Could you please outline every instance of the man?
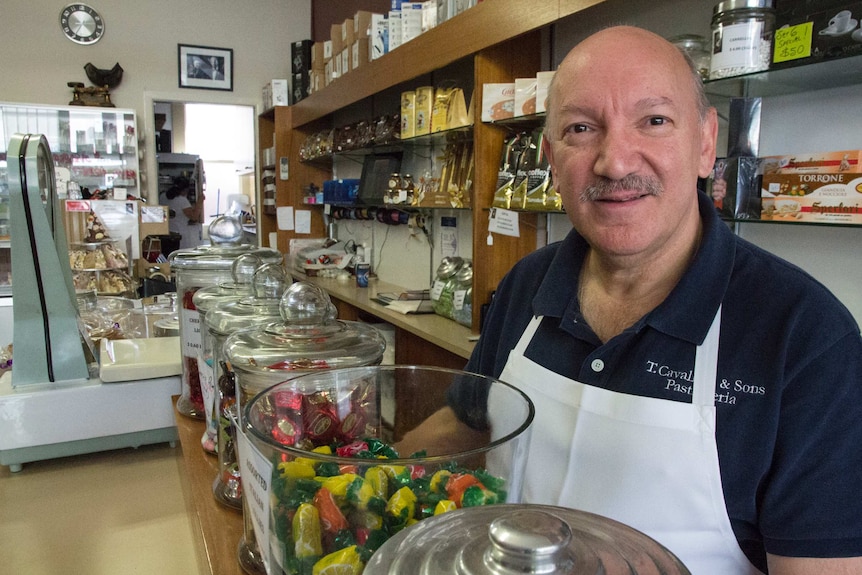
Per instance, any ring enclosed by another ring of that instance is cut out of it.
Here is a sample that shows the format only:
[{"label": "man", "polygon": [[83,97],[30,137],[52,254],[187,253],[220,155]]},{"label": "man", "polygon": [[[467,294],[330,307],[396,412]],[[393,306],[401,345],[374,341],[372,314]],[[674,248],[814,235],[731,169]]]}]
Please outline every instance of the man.
[{"label": "man", "polygon": [[[825,288],[802,271],[735,236],[717,216],[711,199],[696,189],[696,178],[709,176],[715,162],[716,112],[706,101],[696,72],[676,48],[652,33],[628,26],[601,30],[574,48],[561,63],[549,90],[545,152],[574,230],[562,241],[528,255],[502,280],[467,370],[495,376],[524,390],[536,405],[524,495],[526,502],[568,506],[611,517],[647,533],[673,551],[695,575],[862,573],[862,338],[853,317]],[[451,408],[432,416],[435,435],[404,439],[409,451],[425,440],[432,450],[449,439],[446,429],[465,410],[470,390],[452,387]]]}]

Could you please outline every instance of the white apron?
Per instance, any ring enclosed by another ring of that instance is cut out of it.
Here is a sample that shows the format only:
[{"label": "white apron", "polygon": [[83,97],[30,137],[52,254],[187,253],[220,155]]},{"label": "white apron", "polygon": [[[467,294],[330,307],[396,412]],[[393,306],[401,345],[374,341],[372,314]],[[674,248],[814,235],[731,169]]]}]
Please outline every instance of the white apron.
[{"label": "white apron", "polygon": [[[509,356],[500,379],[522,389],[535,403],[535,412],[523,501],[579,509],[611,518],[642,531],[667,547],[696,575],[760,574],[742,552],[731,528],[722,489],[715,435],[715,410],[714,401],[720,322],[720,308],[703,344],[697,348],[693,380],[693,403],[686,403],[634,396],[586,385],[557,374],[524,357],[524,352],[543,318],[535,316]],[[599,360],[593,368],[602,369]]]}]

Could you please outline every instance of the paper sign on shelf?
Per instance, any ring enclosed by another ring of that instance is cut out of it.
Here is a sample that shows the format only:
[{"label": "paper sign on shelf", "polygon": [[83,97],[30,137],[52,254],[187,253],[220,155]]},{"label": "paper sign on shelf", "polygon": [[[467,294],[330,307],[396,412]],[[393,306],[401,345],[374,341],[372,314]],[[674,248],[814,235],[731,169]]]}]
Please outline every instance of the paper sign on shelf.
[{"label": "paper sign on shelf", "polygon": [[290,206],[277,207],[277,225],[279,230],[294,230],[294,209]]},{"label": "paper sign on shelf", "polygon": [[237,454],[242,479],[243,495],[246,500],[246,506],[251,515],[251,521],[266,572],[271,574],[272,557],[269,543],[270,539],[269,527],[270,507],[269,484],[273,468],[271,463],[254,447],[241,426],[237,424]]},{"label": "paper sign on shelf", "polygon": [[518,213],[513,211],[500,208],[491,208],[490,213],[489,232],[515,237],[520,237]]}]

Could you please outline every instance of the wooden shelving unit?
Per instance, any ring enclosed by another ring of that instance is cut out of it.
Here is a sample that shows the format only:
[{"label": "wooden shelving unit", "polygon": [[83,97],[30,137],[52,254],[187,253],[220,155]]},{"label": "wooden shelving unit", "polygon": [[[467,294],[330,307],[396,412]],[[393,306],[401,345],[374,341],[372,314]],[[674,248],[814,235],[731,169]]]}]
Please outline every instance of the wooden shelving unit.
[{"label": "wooden shelving unit", "polygon": [[[319,184],[333,176],[327,164],[299,163],[298,149],[305,137],[323,129],[333,128],[333,115],[368,102],[369,120],[375,97],[447,66],[467,61],[473,67],[473,98],[480,103],[483,84],[512,81],[516,78],[532,76],[541,69],[542,29],[561,18],[600,4],[603,0],[563,0],[537,3],[529,0],[487,0],[379,58],[335,81],[327,87],[294,105],[265,111],[259,118],[260,149],[272,147],[275,134],[276,159],[285,156],[289,158],[290,176],[288,180],[277,179],[277,205],[312,210],[312,238],[326,235],[322,210],[302,203],[302,186],[312,182]],[[506,127],[477,123],[473,131],[475,161],[472,206],[474,279],[472,332],[478,332],[481,303],[488,301],[497,284],[516,261],[536,248],[536,229],[539,215],[521,214],[522,234],[519,238],[496,236],[493,246],[487,246],[488,218],[486,210],[491,204],[497,176],[500,149]],[[261,215],[261,233],[264,238],[277,229],[275,216]],[[278,249],[287,253],[290,239],[296,237],[293,231],[278,231]]]}]

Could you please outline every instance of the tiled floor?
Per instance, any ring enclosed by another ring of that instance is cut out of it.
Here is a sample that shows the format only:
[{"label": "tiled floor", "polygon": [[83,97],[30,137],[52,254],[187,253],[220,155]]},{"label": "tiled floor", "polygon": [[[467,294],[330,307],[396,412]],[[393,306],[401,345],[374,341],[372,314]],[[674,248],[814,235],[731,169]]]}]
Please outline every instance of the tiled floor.
[{"label": "tiled floor", "polygon": [[10,473],[8,467],[0,466],[0,572],[12,575],[53,575],[78,573],[90,575],[125,575],[130,574],[193,575],[199,572],[195,535],[183,495],[181,472],[182,455],[179,447],[156,445],[25,464],[21,472]]}]

